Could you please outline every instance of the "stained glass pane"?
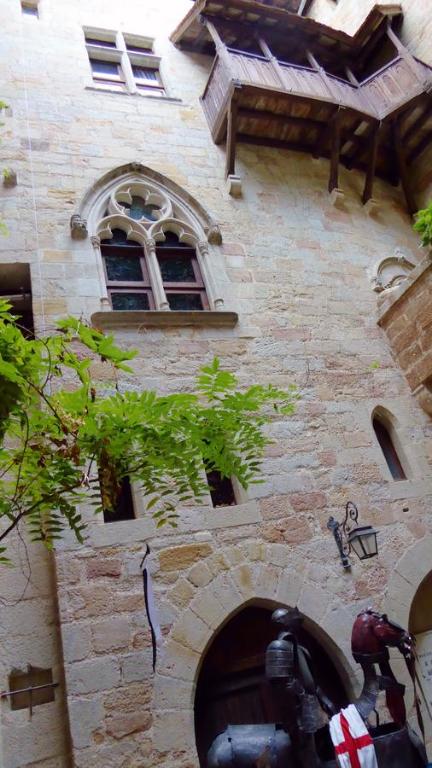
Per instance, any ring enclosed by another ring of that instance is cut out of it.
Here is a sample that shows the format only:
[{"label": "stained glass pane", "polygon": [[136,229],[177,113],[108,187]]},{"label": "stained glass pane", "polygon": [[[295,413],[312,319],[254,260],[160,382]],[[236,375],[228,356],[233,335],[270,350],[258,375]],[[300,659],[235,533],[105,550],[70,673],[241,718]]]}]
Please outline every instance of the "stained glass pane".
[{"label": "stained glass pane", "polygon": [[193,268],[192,260],[192,256],[185,254],[171,257],[159,257],[159,262],[162,278],[164,282],[184,282],[195,283],[196,279]]},{"label": "stained glass pane", "polygon": [[132,196],[132,203],[122,203],[122,206],[126,209],[127,215],[136,220],[144,218],[148,220],[157,220],[157,216],[154,215],[154,211],[160,210],[159,206],[152,204],[145,204],[143,198],[136,196]]},{"label": "stained glass pane", "polygon": [[108,239],[102,241],[102,245],[120,245],[133,246],[135,247],[140,245],[137,242],[132,240],[128,240],[126,234],[123,230],[117,229],[112,229],[112,238]]},{"label": "stained glass pane", "polygon": [[157,248],[169,248],[176,247],[174,248],[183,247],[190,248],[191,246],[184,242],[180,242],[177,235],[175,233],[168,231],[164,232],[165,240],[157,243]]},{"label": "stained glass pane", "polygon": [[139,257],[134,255],[104,255],[108,280],[111,281],[143,281],[143,276]]},{"label": "stained glass pane", "polygon": [[132,293],[123,292],[119,293],[111,293],[111,298],[113,310],[124,310],[128,311],[137,310],[147,310],[150,308],[148,295],[144,293]]},{"label": "stained glass pane", "polygon": [[203,310],[202,300],[200,294],[184,293],[175,294],[167,292],[167,298],[171,310]]}]

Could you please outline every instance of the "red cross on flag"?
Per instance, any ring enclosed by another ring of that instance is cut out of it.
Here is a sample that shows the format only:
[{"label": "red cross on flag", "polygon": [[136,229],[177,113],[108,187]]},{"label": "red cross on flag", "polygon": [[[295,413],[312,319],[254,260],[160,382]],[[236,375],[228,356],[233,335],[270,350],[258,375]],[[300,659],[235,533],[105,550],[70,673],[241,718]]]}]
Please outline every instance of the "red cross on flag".
[{"label": "red cross on flag", "polygon": [[333,717],[330,722],[330,733],[337,759],[340,768],[378,768],[375,750],[372,739],[361,716],[354,705],[350,705]]}]

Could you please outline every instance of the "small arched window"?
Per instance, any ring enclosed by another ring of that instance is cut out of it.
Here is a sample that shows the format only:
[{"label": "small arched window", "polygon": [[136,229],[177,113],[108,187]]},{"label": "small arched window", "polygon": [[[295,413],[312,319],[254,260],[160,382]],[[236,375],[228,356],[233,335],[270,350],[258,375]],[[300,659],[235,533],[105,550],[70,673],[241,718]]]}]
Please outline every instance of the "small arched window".
[{"label": "small arched window", "polygon": [[166,240],[157,243],[156,254],[166,297],[171,310],[200,310],[209,309],[205,288],[198,262],[195,248],[179,240],[176,234],[168,231],[164,235]]},{"label": "small arched window", "polygon": [[374,414],[372,422],[376,437],[380,446],[390,472],[394,480],[405,480],[407,477],[402,461],[395,444],[395,432],[393,426],[389,420],[385,418],[380,414]]},{"label": "small arched window", "polygon": [[143,248],[141,244],[127,239],[126,233],[119,229],[113,229],[112,238],[101,241],[101,250],[108,293],[113,310],[148,310],[154,308],[151,286]]}]

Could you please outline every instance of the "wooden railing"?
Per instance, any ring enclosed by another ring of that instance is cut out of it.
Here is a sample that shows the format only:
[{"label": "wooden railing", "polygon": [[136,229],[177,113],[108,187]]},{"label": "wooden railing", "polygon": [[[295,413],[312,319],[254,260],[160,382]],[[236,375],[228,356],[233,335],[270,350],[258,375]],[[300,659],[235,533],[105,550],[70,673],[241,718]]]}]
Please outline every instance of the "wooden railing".
[{"label": "wooden railing", "polygon": [[217,57],[211,72],[202,100],[203,106],[213,134],[220,123],[221,114],[235,84],[249,85],[306,98],[311,98],[340,105],[381,120],[424,91],[427,84],[432,84],[432,68],[413,58],[398,57],[362,83],[357,86],[349,82],[320,70],[302,66],[226,48]]}]

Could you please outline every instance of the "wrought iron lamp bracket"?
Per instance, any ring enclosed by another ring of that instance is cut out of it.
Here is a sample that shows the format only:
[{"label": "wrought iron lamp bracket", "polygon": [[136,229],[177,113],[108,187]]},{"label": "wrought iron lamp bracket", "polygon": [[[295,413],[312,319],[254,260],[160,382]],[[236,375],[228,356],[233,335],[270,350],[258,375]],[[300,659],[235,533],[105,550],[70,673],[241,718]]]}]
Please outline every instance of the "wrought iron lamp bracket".
[{"label": "wrought iron lamp bracket", "polygon": [[349,501],[346,505],[345,512],[345,519],[341,524],[332,516],[328,519],[327,528],[332,532],[337,545],[343,567],[346,571],[351,569],[351,562],[349,557],[351,553],[351,546],[349,542],[349,533],[358,525],[358,510],[356,506],[353,502]]}]

